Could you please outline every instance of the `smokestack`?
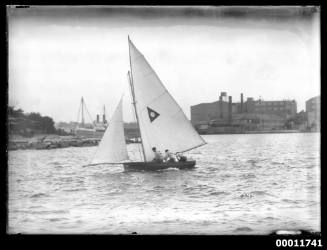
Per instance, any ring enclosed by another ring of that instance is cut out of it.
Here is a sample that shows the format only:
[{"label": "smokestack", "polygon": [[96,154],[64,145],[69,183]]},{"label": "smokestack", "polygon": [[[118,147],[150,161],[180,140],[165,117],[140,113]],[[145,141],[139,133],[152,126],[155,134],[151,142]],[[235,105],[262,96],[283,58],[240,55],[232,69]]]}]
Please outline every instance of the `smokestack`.
[{"label": "smokestack", "polygon": [[229,96],[229,101],[228,110],[228,114],[229,124],[231,124],[232,120],[232,96]]},{"label": "smokestack", "polygon": [[221,119],[222,117],[223,119],[223,106],[222,95],[220,95],[219,100],[219,111],[220,115],[219,113]]},{"label": "smokestack", "polygon": [[226,102],[227,102],[227,92],[221,92],[221,96],[223,101]]},{"label": "smokestack", "polygon": [[98,124],[99,122],[99,115],[97,113],[97,117],[96,120]]},{"label": "smokestack", "polygon": [[241,113],[243,113],[243,93],[241,93]]},{"label": "smokestack", "polygon": [[105,113],[105,106],[104,104],[103,111],[103,124],[107,123],[106,122]]}]

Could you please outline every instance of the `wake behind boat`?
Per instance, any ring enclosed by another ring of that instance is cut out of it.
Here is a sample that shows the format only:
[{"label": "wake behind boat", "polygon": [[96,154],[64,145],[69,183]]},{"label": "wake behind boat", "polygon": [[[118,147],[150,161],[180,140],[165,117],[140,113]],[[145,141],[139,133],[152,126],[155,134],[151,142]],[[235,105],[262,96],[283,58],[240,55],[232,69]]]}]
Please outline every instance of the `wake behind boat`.
[{"label": "wake behind boat", "polygon": [[142,151],[142,162],[134,162],[128,161],[128,155],[124,136],[122,112],[122,99],[119,104],[100,143],[92,164],[111,163],[122,163],[125,170],[160,170],[169,168],[188,169],[195,167],[196,161],[192,160],[169,162],[161,162],[153,161],[154,157],[153,146],[162,152],[167,149],[175,154],[186,152],[206,144],[206,143],[193,127],[180,107],[164,86],[155,72],[147,61],[131,41],[128,36],[130,66],[130,70],[128,76],[135,114],[140,131]]}]

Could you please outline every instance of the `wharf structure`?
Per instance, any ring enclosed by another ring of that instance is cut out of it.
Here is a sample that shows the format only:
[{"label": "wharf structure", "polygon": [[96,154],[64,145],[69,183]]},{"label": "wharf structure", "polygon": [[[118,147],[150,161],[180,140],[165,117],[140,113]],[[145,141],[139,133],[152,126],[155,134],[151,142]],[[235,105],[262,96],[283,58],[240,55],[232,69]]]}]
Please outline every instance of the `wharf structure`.
[{"label": "wharf structure", "polygon": [[240,102],[232,103],[232,96],[227,96],[227,92],[220,92],[219,100],[211,103],[202,103],[197,105],[191,106],[191,121],[193,125],[199,132],[204,134],[207,133],[245,133],[251,131],[268,131],[281,130],[286,128],[285,124],[289,119],[297,114],[297,104],[295,100],[265,101],[261,99],[255,100],[249,96],[245,102],[244,97],[242,92],[240,96]]}]

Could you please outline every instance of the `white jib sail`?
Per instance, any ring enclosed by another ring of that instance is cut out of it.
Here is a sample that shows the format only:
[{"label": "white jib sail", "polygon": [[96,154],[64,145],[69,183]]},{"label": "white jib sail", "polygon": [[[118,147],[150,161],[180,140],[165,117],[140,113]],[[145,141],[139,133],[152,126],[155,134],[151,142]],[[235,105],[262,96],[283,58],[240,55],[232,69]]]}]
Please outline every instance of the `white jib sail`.
[{"label": "white jib sail", "polygon": [[128,155],[127,150],[124,133],[123,123],[122,104],[122,99],[121,99],[112,117],[99,145],[95,155],[91,163],[91,164],[112,163],[118,163],[128,159]]},{"label": "white jib sail", "polygon": [[168,92],[154,71],[144,57],[138,50],[133,43],[129,39],[129,50],[131,63],[132,79],[134,89],[136,108],[139,120],[139,125],[145,153],[145,161],[151,161],[154,156],[152,150],[153,146],[163,153],[167,148],[173,153],[188,151],[193,148],[206,144],[206,143],[193,127],[180,107]]}]

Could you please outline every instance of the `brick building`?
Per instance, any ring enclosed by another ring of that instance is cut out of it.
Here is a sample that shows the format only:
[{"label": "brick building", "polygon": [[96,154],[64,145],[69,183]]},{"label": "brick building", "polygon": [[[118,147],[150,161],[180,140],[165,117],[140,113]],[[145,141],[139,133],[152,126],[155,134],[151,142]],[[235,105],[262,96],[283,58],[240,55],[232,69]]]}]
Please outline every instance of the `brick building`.
[{"label": "brick building", "polygon": [[262,128],[277,129],[282,128],[286,119],[297,114],[297,105],[295,100],[270,101],[256,100],[250,97],[244,101],[243,93],[240,96],[240,102],[233,103],[231,95],[227,97],[227,92],[220,92],[219,100],[211,103],[202,103],[197,105],[191,106],[191,121],[194,126],[201,124],[208,124],[216,126],[244,126],[255,129],[264,129]]},{"label": "brick building", "polygon": [[250,112],[257,113],[270,114],[274,114],[280,116],[284,118],[288,118],[295,115],[297,112],[297,105],[295,100],[291,100],[273,101],[267,101],[257,100],[259,101],[254,101],[254,105]]}]

